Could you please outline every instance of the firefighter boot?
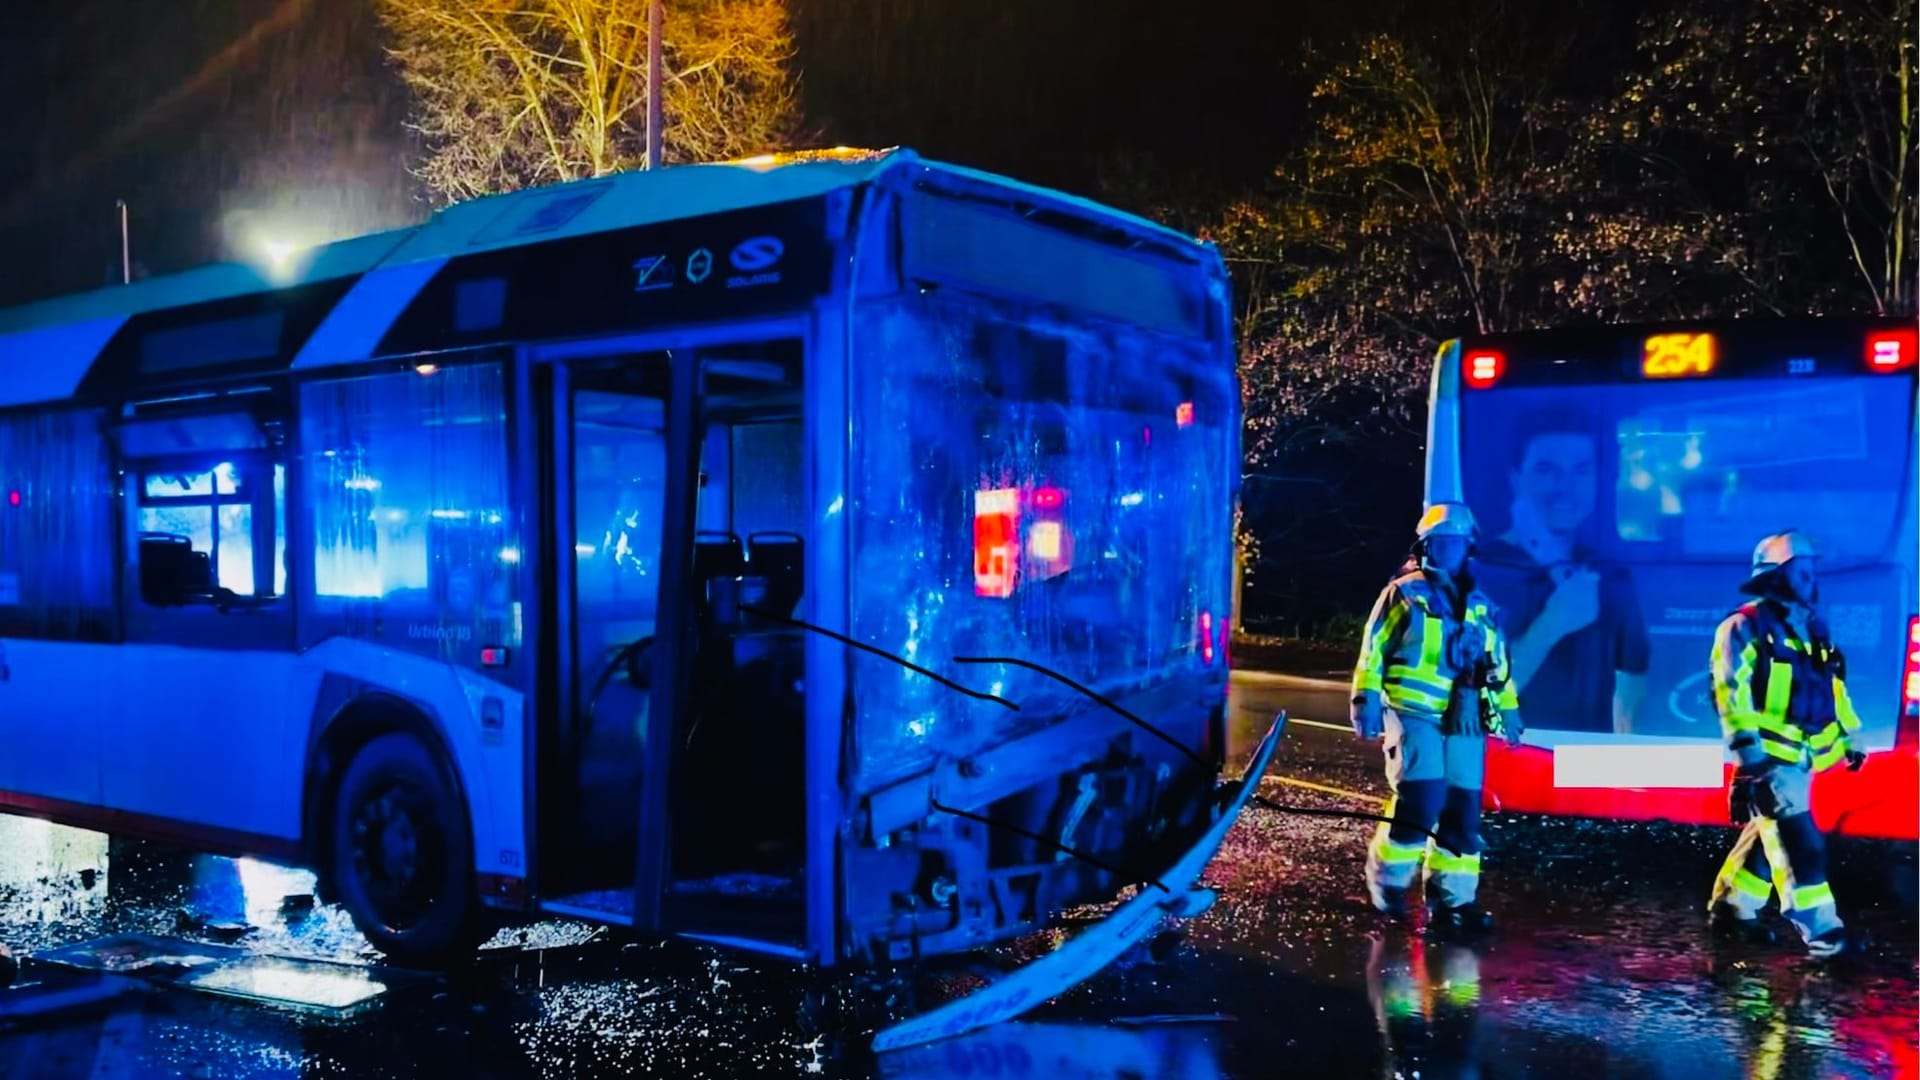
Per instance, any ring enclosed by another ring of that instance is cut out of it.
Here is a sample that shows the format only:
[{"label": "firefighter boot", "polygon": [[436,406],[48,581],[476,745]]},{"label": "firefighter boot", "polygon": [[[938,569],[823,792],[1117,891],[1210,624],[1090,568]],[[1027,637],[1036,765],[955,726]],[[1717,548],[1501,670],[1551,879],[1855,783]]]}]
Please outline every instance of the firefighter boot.
[{"label": "firefighter boot", "polygon": [[1371,900],[1373,907],[1390,921],[1396,923],[1406,922],[1410,917],[1410,907],[1407,895],[1408,889],[1390,886],[1378,886],[1372,890]]},{"label": "firefighter boot", "polygon": [[1777,935],[1756,916],[1743,916],[1729,904],[1718,903],[1713,906],[1709,918],[1709,932],[1717,939],[1749,946],[1772,945],[1777,939]]},{"label": "firefighter boot", "polygon": [[1430,909],[1428,923],[1429,931],[1437,936],[1456,939],[1473,937],[1487,933],[1493,928],[1493,918],[1474,901],[1466,904],[1450,907],[1436,905]]},{"label": "firefighter boot", "polygon": [[1809,955],[1817,959],[1825,959],[1835,957],[1846,951],[1850,945],[1845,927],[1837,927],[1826,931],[1807,940],[1806,945]]}]

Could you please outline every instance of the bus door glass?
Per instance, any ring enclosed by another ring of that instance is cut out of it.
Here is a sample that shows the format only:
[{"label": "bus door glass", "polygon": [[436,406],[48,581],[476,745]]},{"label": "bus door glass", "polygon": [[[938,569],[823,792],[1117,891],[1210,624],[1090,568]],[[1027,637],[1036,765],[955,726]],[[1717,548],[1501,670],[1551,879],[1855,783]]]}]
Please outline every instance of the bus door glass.
[{"label": "bus door glass", "polygon": [[[571,776],[548,769],[544,804],[547,892],[571,906],[624,911],[638,876],[636,855],[665,837],[662,928],[792,940],[801,932],[805,789],[804,631],[789,621],[802,617],[807,515],[800,340],[786,340],[596,357],[567,364],[557,372],[558,546],[574,555],[561,579],[570,683],[559,737]],[[690,680],[679,717],[660,718],[659,667],[668,628],[663,573],[675,548],[692,551],[681,603],[689,626],[678,658]],[[682,436],[672,426],[674,380],[697,370],[701,389],[694,429]],[[672,534],[668,501],[689,484],[695,501],[690,533]],[[676,442],[691,440],[690,476],[675,482]],[[651,763],[665,778],[663,802],[644,790]]]},{"label": "bus door glass", "polygon": [[795,338],[699,348],[701,431],[689,597],[693,612],[690,685],[685,718],[676,731],[669,766],[670,863],[662,916],[665,927],[797,945],[803,935],[807,749],[804,660],[808,633],[793,621],[805,620],[808,484],[802,390],[802,342]]},{"label": "bus door glass", "polygon": [[663,351],[595,358],[568,366],[558,373],[556,466],[559,491],[556,548],[563,559],[571,551],[570,576],[562,566],[563,615],[569,675],[562,701],[561,760],[571,765],[573,776],[547,775],[545,866],[551,892],[624,889],[632,886],[645,747],[650,709],[651,653],[657,628],[667,475],[669,358]]}]

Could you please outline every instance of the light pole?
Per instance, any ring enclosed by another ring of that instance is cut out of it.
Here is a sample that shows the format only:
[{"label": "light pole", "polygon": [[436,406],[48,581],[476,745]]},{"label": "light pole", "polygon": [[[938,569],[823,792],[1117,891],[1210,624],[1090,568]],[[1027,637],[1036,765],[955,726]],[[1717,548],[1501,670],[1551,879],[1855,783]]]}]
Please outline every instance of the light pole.
[{"label": "light pole", "polygon": [[121,245],[123,280],[123,284],[130,284],[130,249],[128,223],[128,205],[124,199],[116,200],[119,222]]},{"label": "light pole", "polygon": [[646,168],[651,171],[659,168],[661,163],[663,110],[661,101],[662,69],[663,0],[650,0],[647,84],[648,104]]}]

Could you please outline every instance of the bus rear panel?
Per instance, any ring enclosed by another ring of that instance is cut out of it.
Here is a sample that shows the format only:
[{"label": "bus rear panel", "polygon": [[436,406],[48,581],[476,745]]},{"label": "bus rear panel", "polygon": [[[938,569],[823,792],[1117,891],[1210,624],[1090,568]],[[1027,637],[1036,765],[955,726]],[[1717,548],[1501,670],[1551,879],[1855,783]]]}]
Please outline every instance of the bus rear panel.
[{"label": "bus rear panel", "polygon": [[[1849,690],[1865,726],[1856,743],[1868,751],[1911,750],[1919,685],[1915,513],[1915,331],[1910,321],[1826,320],[1556,330],[1468,339],[1444,347],[1436,373],[1428,498],[1465,497],[1482,525],[1475,570],[1515,642],[1516,673],[1531,746],[1490,762],[1488,801],[1510,809],[1719,823],[1725,821],[1726,760],[1707,669],[1713,633],[1740,602],[1753,548],[1764,535],[1795,528],[1811,536],[1820,554],[1820,607],[1847,661]],[[1836,793],[1816,800],[1824,823],[1843,831],[1912,836],[1913,778],[1876,759],[1863,776],[1821,779]]]},{"label": "bus rear panel", "polygon": [[[1232,353],[1219,270],[1195,247],[1117,246],[1063,218],[1037,221],[921,190],[900,199],[898,279],[866,289],[853,313],[850,598],[852,635],[894,656],[854,656],[853,796],[868,806],[865,835],[850,856],[848,918],[856,951],[938,951],[1031,928],[1059,909],[1159,873],[1208,821],[1206,793],[1218,764],[1225,690],[1238,420]],[[939,671],[966,692],[907,669],[897,659]],[[1088,691],[1145,721],[1165,738],[1127,720]]]}]

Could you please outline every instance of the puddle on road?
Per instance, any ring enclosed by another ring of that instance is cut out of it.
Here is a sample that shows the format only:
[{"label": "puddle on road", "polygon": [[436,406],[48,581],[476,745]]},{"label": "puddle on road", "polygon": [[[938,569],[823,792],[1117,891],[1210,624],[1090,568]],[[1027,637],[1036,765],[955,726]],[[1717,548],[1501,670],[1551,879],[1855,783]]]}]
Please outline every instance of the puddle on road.
[{"label": "puddle on road", "polygon": [[320,1010],[340,1015],[364,1005],[386,993],[388,987],[366,970],[331,964],[326,965],[274,957],[251,957],[187,974],[177,981],[177,985],[201,991],[224,994],[259,1004]]},{"label": "puddle on road", "polygon": [[[1120,967],[1014,1024],[876,1060],[863,1049],[875,1028],[915,1007],[870,994],[862,1013],[816,1009],[802,977],[694,948],[627,944],[600,928],[553,920],[501,932],[474,972],[455,980],[397,980],[357,960],[367,947],[336,908],[283,911],[282,894],[310,890],[310,877],[263,864],[114,885],[115,902],[103,905],[80,876],[91,856],[84,845],[0,853],[0,936],[26,927],[35,950],[119,932],[172,936],[174,912],[194,888],[225,879],[254,931],[237,944],[168,945],[179,984],[94,1026],[57,1030],[76,1076],[125,1065],[127,1075],[583,1077],[910,1076],[1257,1076],[1455,1076],[1874,1077],[1916,1074],[1912,1007],[1916,993],[1911,902],[1879,882],[1881,849],[1836,845],[1836,888],[1882,944],[1848,965],[1814,965],[1787,945],[1743,953],[1712,947],[1702,931],[1699,892],[1728,837],[1712,830],[1613,829],[1503,817],[1490,825],[1487,898],[1503,925],[1480,947],[1449,946],[1379,930],[1361,908],[1358,872],[1367,824],[1266,814],[1247,817],[1207,875],[1224,900],[1193,927],[1193,944],[1170,964]],[[921,981],[920,1010],[978,983],[965,974]],[[985,954],[976,968],[1003,966],[1059,940],[1056,932]],[[39,1053],[18,1033],[0,1036],[0,1072]],[[1156,1013],[1207,1022],[1118,1027],[1112,1018]],[[1315,801],[1314,792],[1287,792],[1288,802]],[[1911,844],[1893,853],[1911,868]]]}]

